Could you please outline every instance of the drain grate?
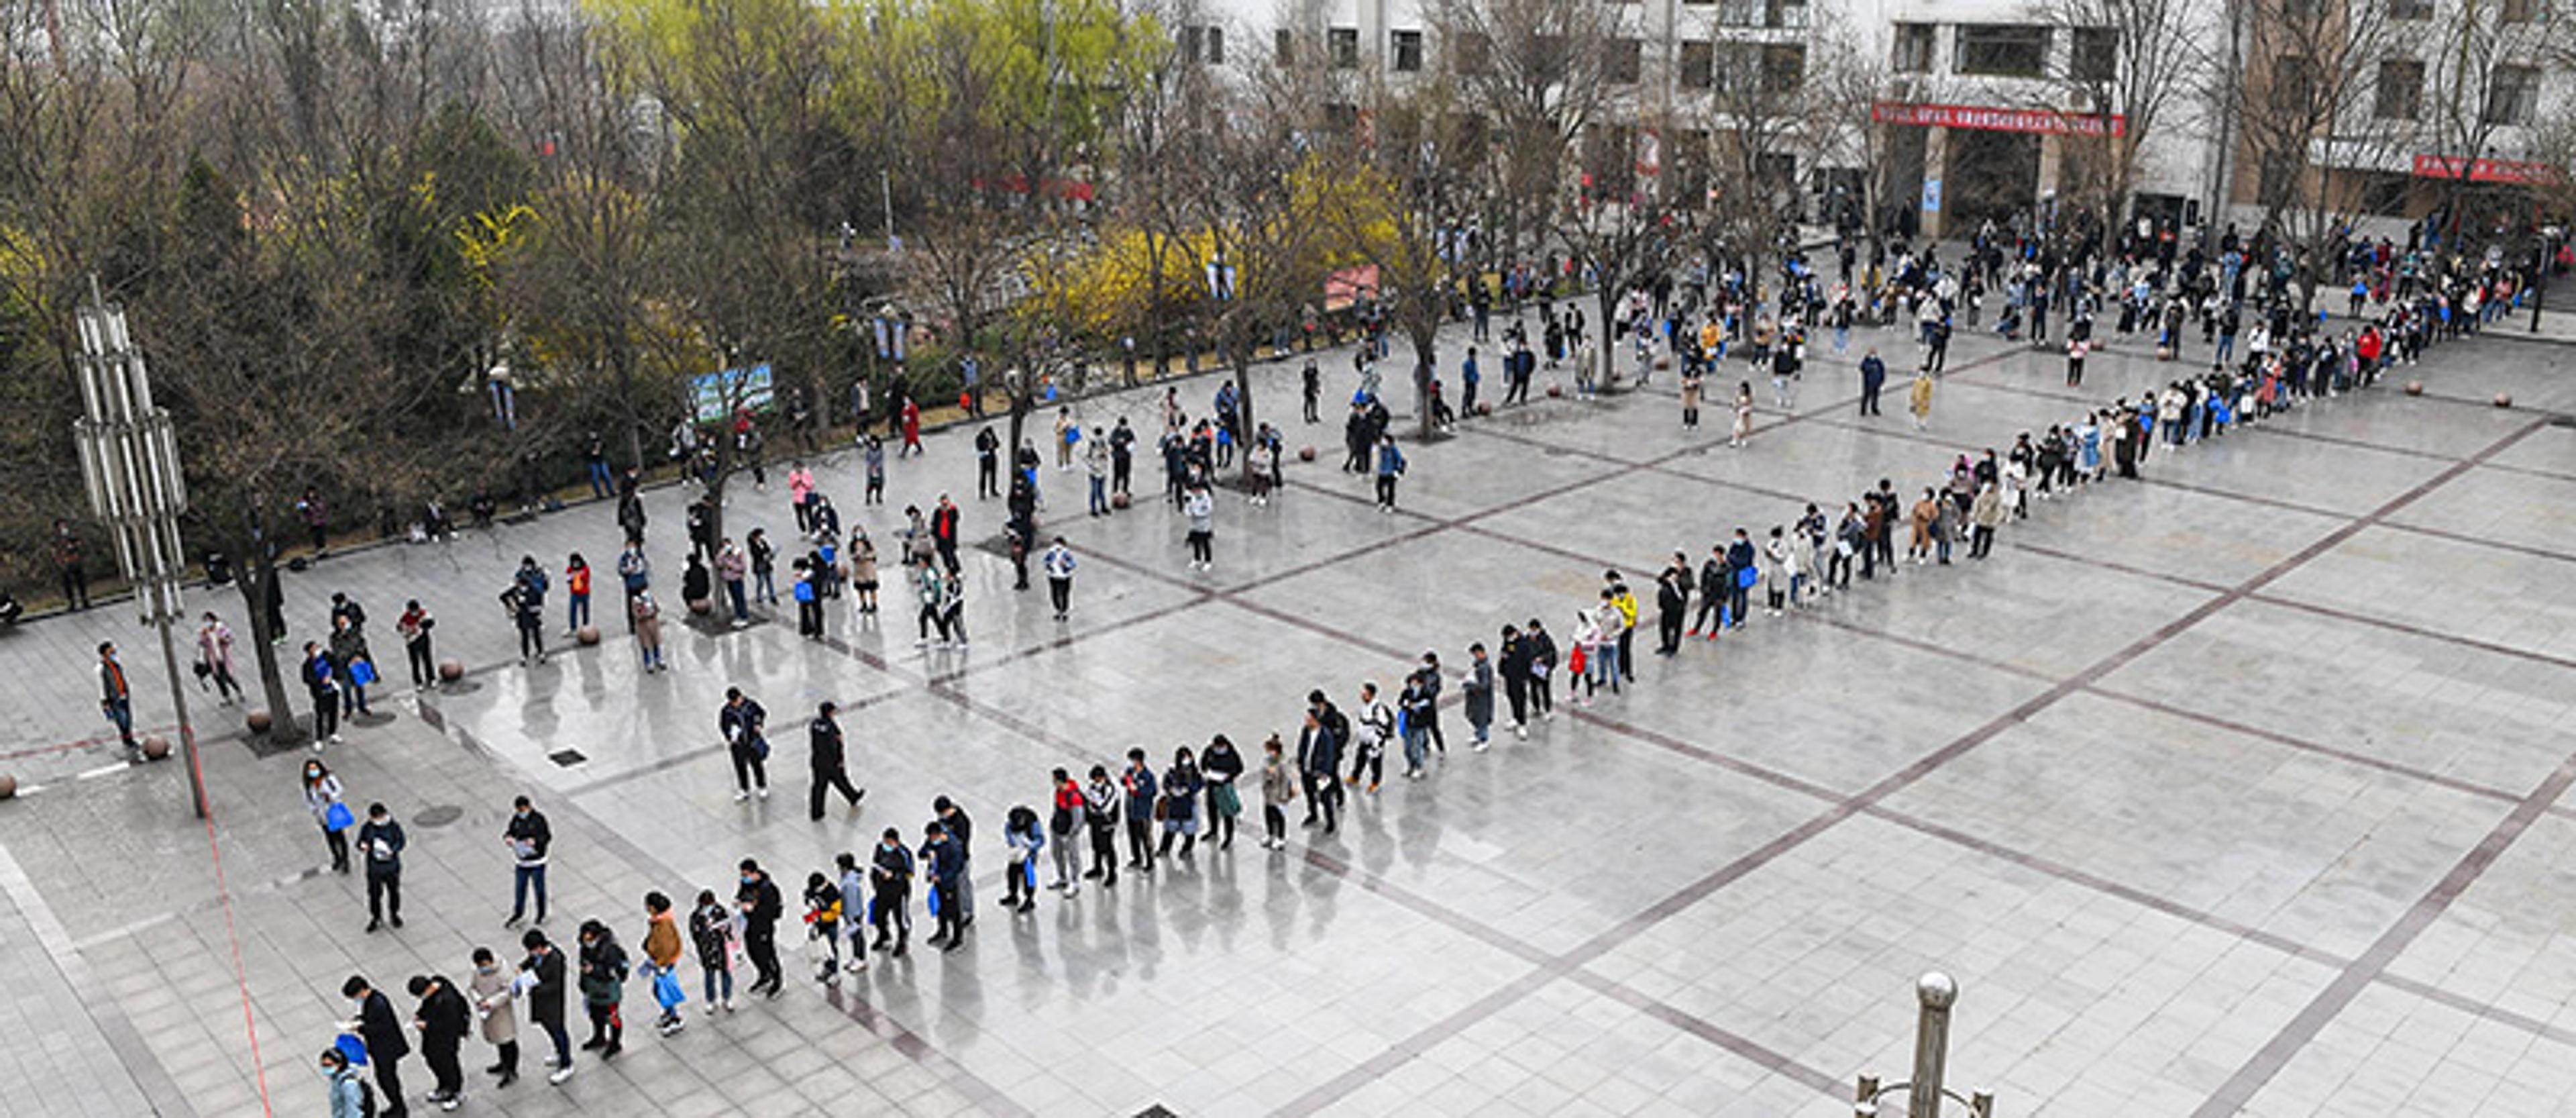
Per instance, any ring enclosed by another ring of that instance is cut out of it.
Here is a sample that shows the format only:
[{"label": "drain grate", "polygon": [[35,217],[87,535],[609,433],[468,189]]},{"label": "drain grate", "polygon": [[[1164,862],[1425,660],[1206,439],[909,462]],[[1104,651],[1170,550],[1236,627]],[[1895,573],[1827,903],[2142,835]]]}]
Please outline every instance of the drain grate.
[{"label": "drain grate", "polygon": [[573,767],[585,763],[587,759],[586,755],[580,751],[573,749],[563,749],[548,754],[549,760],[561,767]]},{"label": "drain grate", "polygon": [[413,813],[412,820],[414,826],[424,829],[436,829],[450,825],[458,821],[464,813],[461,807],[454,805],[436,805]]}]

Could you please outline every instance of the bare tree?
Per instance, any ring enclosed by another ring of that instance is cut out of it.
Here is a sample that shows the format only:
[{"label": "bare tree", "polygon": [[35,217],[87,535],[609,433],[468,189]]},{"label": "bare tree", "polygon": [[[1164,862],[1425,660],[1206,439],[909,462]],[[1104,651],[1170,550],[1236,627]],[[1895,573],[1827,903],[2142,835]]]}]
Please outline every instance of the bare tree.
[{"label": "bare tree", "polygon": [[2384,4],[2317,0],[2242,0],[2246,58],[2256,61],[2234,89],[2220,88],[2215,111],[2236,113],[2256,180],[2256,196],[2264,228],[2293,247],[2293,271],[2304,300],[2312,300],[2328,259],[2368,200],[2366,186],[2371,169],[2405,157],[2414,129],[2409,121],[2381,119],[2371,104],[2376,64],[2388,51],[2390,29]]},{"label": "bare tree", "polygon": [[2052,96],[2046,107],[2076,124],[2061,140],[2067,169],[2060,194],[2073,204],[2095,212],[2103,229],[2120,229],[2141,174],[2143,148],[2187,105],[2211,55],[2202,46],[2208,30],[2197,16],[2203,8],[2186,0],[2036,0],[2033,16],[2068,39],[2068,49],[2052,53],[2045,77]]}]

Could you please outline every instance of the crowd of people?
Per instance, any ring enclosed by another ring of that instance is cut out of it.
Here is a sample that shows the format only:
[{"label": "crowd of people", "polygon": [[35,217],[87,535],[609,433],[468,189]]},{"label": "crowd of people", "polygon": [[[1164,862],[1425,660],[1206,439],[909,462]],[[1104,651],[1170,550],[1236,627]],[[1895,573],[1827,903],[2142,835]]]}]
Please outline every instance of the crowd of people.
[{"label": "crowd of people", "polygon": [[[1697,560],[1678,552],[1652,577],[1657,656],[1744,629],[1757,608],[1773,617],[1914,567],[1988,558],[2000,532],[2044,502],[2137,474],[2148,461],[2317,399],[2359,389],[2443,339],[2474,331],[2521,297],[2511,272],[2358,241],[2337,262],[2354,280],[2344,322],[2310,311],[2278,244],[2228,234],[2204,248],[2112,251],[2035,232],[1987,228],[1953,262],[1936,246],[1840,245],[1836,280],[1803,253],[1786,252],[1768,280],[1714,265],[1640,285],[1616,301],[1606,344],[1632,354],[1604,364],[1582,307],[1520,288],[1503,334],[1504,407],[1525,404],[1535,372],[1570,365],[1578,400],[1603,390],[1602,370],[1675,368],[1683,427],[1695,430],[1708,381],[1739,360],[1726,443],[1747,446],[1764,378],[1773,409],[1792,410],[1815,344],[1847,353],[1855,327],[1909,331],[1916,356],[1908,409],[1924,427],[1954,328],[1978,329],[1990,301],[1999,338],[2051,347],[2051,312],[2063,319],[2067,398],[2080,399],[2087,355],[2135,344],[2178,369],[2160,388],[2078,406],[2064,421],[1940,463],[1903,487],[1885,477],[1836,509],[1821,501],[1769,528],[1736,527]],[[1615,564],[1554,632],[1542,615],[1501,625],[1449,665],[1430,650],[1384,687],[1363,679],[1339,702],[1322,687],[1307,691],[1296,728],[1242,750],[1225,734],[1157,759],[1140,746],[1095,764],[1054,768],[1026,801],[1001,810],[1002,906],[1011,915],[1205,857],[1229,857],[1249,797],[1258,796],[1263,850],[1287,851],[1292,814],[1322,837],[1383,787],[1390,752],[1403,779],[1429,780],[1447,759],[1443,698],[1454,691],[1472,753],[1490,749],[1498,727],[1520,740],[1568,706],[1604,703],[1637,683],[1635,634],[1647,607]],[[975,925],[975,825],[956,798],[941,796],[916,837],[886,827],[871,847],[804,870],[802,890],[746,858],[728,900],[711,888],[642,897],[643,960],[632,961],[607,920],[584,920],[568,952],[545,933],[551,827],[523,796],[503,834],[515,871],[512,928],[525,922],[514,966],[477,947],[463,987],[430,973],[403,985],[419,1002],[407,1028],[372,982],[350,978],[348,1037],[321,1056],[336,1108],[370,1094],[357,1069],[369,1064],[389,1115],[404,1113],[398,1069],[414,1035],[436,1085],[427,1100],[451,1109],[465,1096],[458,1050],[476,1027],[495,1050],[495,1086],[518,1076],[517,1014],[546,1034],[552,1082],[573,1074],[566,991],[578,991],[600,1060],[622,1052],[624,991],[631,976],[648,977],[661,1034],[685,1029],[683,966],[701,971],[704,1013],[734,1012],[736,972],[751,969],[750,995],[776,997],[785,984],[778,931],[796,900],[819,982],[835,982],[909,951],[915,898],[935,927],[925,945],[953,952]],[[690,612],[737,627],[780,605],[783,562],[801,636],[826,640],[837,600],[863,625],[880,610],[881,552],[863,524],[845,524],[808,464],[795,459],[785,473],[795,541],[719,534],[709,500],[691,504],[679,595]],[[304,643],[299,675],[312,701],[314,752],[300,770],[301,793],[340,874],[364,867],[371,931],[400,926],[404,830],[380,801],[359,815],[322,754],[378,684],[364,605],[334,593],[325,636]],[[1246,498],[1257,506],[1280,492],[1285,432],[1265,422],[1247,429],[1230,381],[1195,418],[1166,390],[1155,447],[1192,571],[1213,569],[1217,473],[1250,455]],[[1023,591],[1035,556],[1058,623],[1069,620],[1077,554],[1062,534],[1038,548],[1046,458],[1028,441],[1008,455],[989,426],[976,434],[977,498],[1003,501],[1002,540]],[[943,493],[928,512],[908,506],[887,555],[917,599],[917,646],[965,649],[964,510]],[[612,568],[643,673],[668,669],[639,481],[592,461],[594,492],[615,498],[623,542]],[[1140,437],[1126,416],[1086,426],[1066,407],[1053,421],[1055,471],[1086,478],[1090,518],[1126,512]],[[548,597],[561,589],[565,636],[591,628],[592,567],[575,552],[558,569],[525,555],[499,595],[530,668],[547,662]],[[1362,337],[1345,427],[1345,470],[1373,477],[1377,507],[1392,512],[1405,462],[1378,391],[1384,331]],[[769,718],[748,680],[730,690],[716,717],[740,802],[769,796]],[[838,708],[826,701],[805,721],[810,818],[821,820],[834,793],[855,813],[862,805]],[[891,400],[885,437],[861,429],[865,505],[883,503],[886,438],[921,452],[918,404]],[[225,702],[238,701],[233,632],[211,612],[198,630],[198,677]],[[437,685],[433,615],[414,599],[395,621],[415,690]],[[1486,413],[1475,346],[1460,364],[1464,408],[1449,409],[1437,376],[1422,377],[1439,426]],[[132,748],[130,698],[112,646],[100,648],[102,707]],[[1887,373],[1883,337],[1858,361],[1861,417],[1874,417]],[[1300,374],[1306,424],[1321,424],[1321,372],[1309,356]],[[737,427],[738,447],[759,462],[758,433]],[[1488,343],[1488,305],[1474,305],[1475,340]],[[2187,357],[2195,326],[2210,363]]]}]

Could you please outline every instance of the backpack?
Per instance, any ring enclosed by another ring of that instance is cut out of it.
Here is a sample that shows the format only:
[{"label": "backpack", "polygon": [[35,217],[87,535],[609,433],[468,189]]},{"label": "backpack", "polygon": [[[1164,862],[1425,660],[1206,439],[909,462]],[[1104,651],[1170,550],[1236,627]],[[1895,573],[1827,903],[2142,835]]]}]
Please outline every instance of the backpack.
[{"label": "backpack", "polygon": [[360,1087],[360,1099],[359,1112],[362,1118],[377,1118],[379,1108],[373,1085],[366,1080],[352,1076],[352,1080]]}]

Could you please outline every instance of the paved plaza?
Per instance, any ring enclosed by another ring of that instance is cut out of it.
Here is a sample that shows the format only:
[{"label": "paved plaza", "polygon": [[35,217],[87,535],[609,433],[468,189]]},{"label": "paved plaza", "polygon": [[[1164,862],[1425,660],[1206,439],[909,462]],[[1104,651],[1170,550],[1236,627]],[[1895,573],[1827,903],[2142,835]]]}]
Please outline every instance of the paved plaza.
[{"label": "paved plaza", "polygon": [[[1957,976],[1951,1083],[1995,1093],[2002,1115],[2557,1115],[2576,1059],[2576,452],[2576,347],[2492,337],[2442,345],[2383,384],[2145,464],[2143,475],[2034,505],[1985,562],[1912,568],[1638,666],[1635,686],[1471,755],[1454,706],[1431,778],[1356,797],[1338,837],[1296,830],[1285,854],[1245,842],[1014,917],[987,900],[964,951],[922,951],[826,989],[792,950],[787,995],[656,1038],[639,982],[624,1057],[489,1091],[488,1046],[468,1040],[469,1114],[1124,1115],[1847,1115],[1855,1075],[1905,1076],[1919,973]],[[882,619],[833,610],[827,642],[799,640],[790,614],[732,632],[672,623],[669,673],[643,677],[624,634],[523,669],[497,595],[523,552],[556,570],[577,549],[606,575],[620,540],[603,503],[439,544],[354,550],[287,577],[293,644],[319,631],[334,589],[364,601],[390,672],[406,597],[438,611],[440,652],[474,668],[463,684],[414,697],[389,687],[330,756],[355,803],[384,800],[408,826],[406,928],[366,936],[363,883],[335,874],[295,787],[300,754],[252,749],[234,712],[195,701],[215,822],[193,820],[179,765],[122,768],[95,712],[90,647],[116,638],[137,674],[137,725],[171,724],[157,650],[122,603],[0,634],[0,768],[36,790],[0,806],[0,960],[9,970],[2,1115],[322,1115],[312,1055],[333,1037],[351,972],[395,993],[412,973],[466,974],[476,944],[515,959],[502,822],[522,791],[552,817],[556,936],[595,915],[637,944],[646,889],[687,898],[756,855],[789,889],[889,825],[917,835],[935,795],[957,797],[979,827],[979,897],[999,898],[1005,809],[1046,804],[1048,771],[1229,736],[1249,753],[1273,730],[1293,741],[1309,687],[1349,705],[1362,678],[1392,687],[1424,649],[1463,666],[1467,644],[1537,615],[1563,640],[1609,566],[1627,572],[1652,614],[1652,572],[1744,525],[1760,536],[1815,501],[1833,511],[1884,476],[1909,493],[1970,453],[2183,374],[2135,341],[2094,355],[2081,397],[2063,386],[2061,357],[1962,333],[1924,433],[1902,415],[1902,333],[1861,330],[1844,356],[1822,343],[1793,410],[1764,409],[1748,447],[1728,449],[1722,408],[1683,431],[1669,378],[1603,402],[1539,399],[1415,448],[1396,514],[1375,511],[1364,479],[1334,472],[1341,427],[1297,425],[1293,367],[1262,370],[1257,412],[1321,451],[1266,508],[1221,493],[1213,572],[1190,570],[1151,455],[1140,455],[1135,509],[1087,518],[1078,474],[1044,467],[1045,523],[1083,558],[1066,624],[988,548],[967,550],[969,650],[916,649],[910,592],[890,586]],[[862,509],[854,456],[823,462],[823,489],[891,554],[903,507],[956,493],[973,540],[999,530],[1001,502],[976,502],[969,429],[891,465],[887,506]],[[864,807],[806,820],[802,720],[824,698],[841,704]],[[736,684],[773,712],[777,798],[737,805],[714,710]],[[794,538],[783,481],[730,488],[729,530]],[[657,583],[677,586],[687,490],[649,494]],[[1883,419],[1856,416],[1852,364],[1873,343],[1900,369]],[[1082,404],[1082,417],[1155,427],[1158,390]],[[1325,354],[1327,419],[1352,385],[1347,353]],[[237,593],[194,595],[246,632]],[[1217,387],[1183,383],[1192,412]]]}]

